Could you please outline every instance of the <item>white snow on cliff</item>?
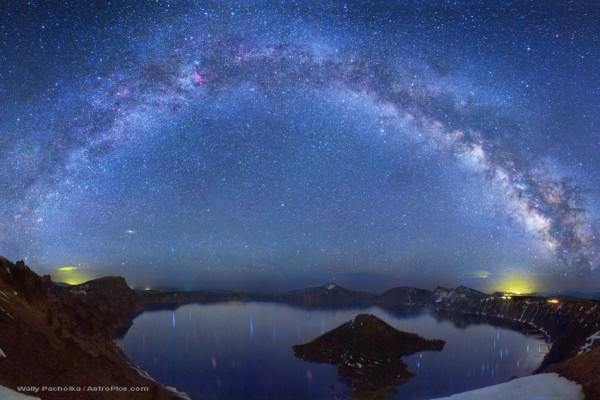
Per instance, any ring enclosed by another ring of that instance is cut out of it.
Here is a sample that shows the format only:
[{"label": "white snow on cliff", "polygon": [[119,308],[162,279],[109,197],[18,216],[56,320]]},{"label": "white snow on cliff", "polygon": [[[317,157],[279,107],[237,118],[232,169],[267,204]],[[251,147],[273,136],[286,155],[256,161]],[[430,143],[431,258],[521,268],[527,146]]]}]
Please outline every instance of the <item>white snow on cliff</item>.
[{"label": "white snow on cliff", "polygon": [[3,386],[0,386],[0,399],[5,400],[41,400],[39,399],[41,398],[28,396],[17,392]]},{"label": "white snow on cliff", "polygon": [[595,341],[600,340],[600,331],[598,331],[590,336],[586,339],[586,343],[581,347],[578,353],[578,355],[588,351],[591,349]]},{"label": "white snow on cliff", "polygon": [[435,399],[438,400],[521,400],[525,399],[530,400],[584,400],[584,395],[580,385],[564,378],[555,373],[549,374],[541,374],[515,379],[505,383],[492,386],[443,398]]}]

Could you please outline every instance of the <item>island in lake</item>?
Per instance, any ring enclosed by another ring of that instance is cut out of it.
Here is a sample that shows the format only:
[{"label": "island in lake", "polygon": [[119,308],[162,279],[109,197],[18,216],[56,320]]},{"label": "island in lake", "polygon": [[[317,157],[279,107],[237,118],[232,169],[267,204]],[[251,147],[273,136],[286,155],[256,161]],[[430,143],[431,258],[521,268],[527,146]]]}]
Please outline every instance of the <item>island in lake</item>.
[{"label": "island in lake", "polygon": [[294,346],[293,349],[296,356],[309,361],[339,365],[338,370],[340,377],[347,381],[353,389],[359,392],[366,392],[396,386],[406,381],[413,375],[401,358],[417,352],[432,350],[440,351],[444,347],[445,341],[435,339],[431,340],[425,339],[416,334],[399,331],[373,315],[367,314],[360,314],[353,319],[326,333],[308,343]]}]

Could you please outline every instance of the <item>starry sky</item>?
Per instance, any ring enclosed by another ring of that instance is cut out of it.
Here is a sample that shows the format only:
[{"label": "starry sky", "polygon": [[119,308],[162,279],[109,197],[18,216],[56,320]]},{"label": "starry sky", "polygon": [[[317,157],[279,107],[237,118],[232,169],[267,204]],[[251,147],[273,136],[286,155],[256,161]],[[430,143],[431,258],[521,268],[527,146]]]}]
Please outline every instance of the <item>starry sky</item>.
[{"label": "starry sky", "polygon": [[330,1],[38,1],[10,0],[0,3],[0,253],[11,260],[24,259],[36,271],[70,283],[110,274],[123,276],[135,287],[287,290],[334,280],[348,287],[378,291],[402,284],[429,287],[464,284],[484,290],[511,289],[523,291],[595,287],[599,284],[600,172],[600,5],[590,1],[380,1],[354,2]]}]

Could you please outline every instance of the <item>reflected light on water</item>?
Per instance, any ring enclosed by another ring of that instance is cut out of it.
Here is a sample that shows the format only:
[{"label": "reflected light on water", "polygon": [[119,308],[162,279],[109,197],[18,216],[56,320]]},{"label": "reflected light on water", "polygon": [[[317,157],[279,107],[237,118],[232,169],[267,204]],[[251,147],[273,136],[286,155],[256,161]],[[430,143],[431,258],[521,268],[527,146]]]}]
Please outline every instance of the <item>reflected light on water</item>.
[{"label": "reflected light on water", "polygon": [[293,345],[307,342],[362,313],[369,313],[377,316],[397,329],[418,334],[426,338],[438,338],[447,341],[441,352],[425,352],[403,357],[403,361],[415,375],[394,393],[385,395],[385,399],[412,400],[441,397],[506,381],[514,376],[528,375],[539,366],[548,348],[540,337],[529,337],[508,329],[462,319],[448,319],[428,311],[411,313],[385,310],[375,307],[364,309],[300,309],[281,304],[263,303],[222,303],[216,304],[182,306],[175,311],[160,311],[146,312],[135,319],[131,328],[121,342],[121,346],[133,362],[145,369],[158,380],[188,393],[193,398],[228,400],[259,398],[276,398],[281,400],[308,399],[352,398],[349,393],[350,389],[339,379],[336,365],[310,363],[296,358],[292,350]]}]

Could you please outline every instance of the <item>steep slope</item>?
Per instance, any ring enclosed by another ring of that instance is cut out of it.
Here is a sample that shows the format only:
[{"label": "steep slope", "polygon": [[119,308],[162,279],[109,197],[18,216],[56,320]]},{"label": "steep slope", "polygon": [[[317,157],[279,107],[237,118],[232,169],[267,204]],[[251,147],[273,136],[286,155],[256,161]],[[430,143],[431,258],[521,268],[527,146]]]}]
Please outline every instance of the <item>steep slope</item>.
[{"label": "steep slope", "polygon": [[[164,399],[176,398],[175,394],[167,390],[156,382],[143,376],[140,371],[130,365],[123,354],[110,339],[120,323],[127,320],[128,309],[123,305],[129,301],[135,308],[136,300],[128,296],[121,280],[111,278],[95,284],[95,291],[91,290],[87,296],[96,300],[89,302],[80,297],[86,295],[74,293],[70,290],[53,285],[49,277],[40,277],[34,273],[22,262],[13,264],[5,259],[0,259],[0,375],[2,385],[12,388],[27,386],[68,388],[58,391],[47,390],[37,393],[26,392],[44,400],[65,399],[105,399],[109,400]],[[116,389],[102,392],[86,391],[90,389],[106,387]],[[136,388],[145,392],[124,392],[121,388]],[[107,302],[105,306],[97,307],[102,300]],[[119,299],[120,295],[125,295],[124,300]],[[108,312],[113,305],[117,308]],[[86,392],[77,392],[78,388]]]},{"label": "steep slope", "polygon": [[494,297],[463,299],[452,302],[445,300],[436,306],[439,313],[454,313],[474,315],[484,319],[505,321],[511,323],[534,328],[544,333],[551,344],[550,351],[544,360],[540,369],[544,368],[553,363],[560,362],[578,354],[587,341],[591,343],[585,350],[590,349],[600,344],[600,341],[594,341],[590,339],[594,333],[600,330],[600,310],[599,303],[594,301],[559,298],[548,299],[543,297],[533,296],[516,296],[514,297]]},{"label": "steep slope", "polygon": [[600,399],[600,346],[594,349],[563,361],[557,364],[550,365],[545,372],[555,372],[573,381],[577,382],[581,385],[586,396],[585,398],[589,400],[596,400]]}]

